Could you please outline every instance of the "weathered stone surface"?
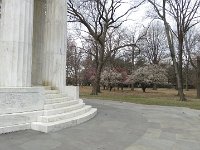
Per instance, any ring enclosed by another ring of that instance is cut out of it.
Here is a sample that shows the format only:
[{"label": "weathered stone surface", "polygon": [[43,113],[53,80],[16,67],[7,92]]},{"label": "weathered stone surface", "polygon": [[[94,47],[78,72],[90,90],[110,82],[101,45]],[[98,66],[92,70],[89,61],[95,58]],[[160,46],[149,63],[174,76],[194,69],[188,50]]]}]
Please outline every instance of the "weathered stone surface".
[{"label": "weathered stone surface", "polygon": [[[97,109],[90,106],[86,106],[82,99],[73,99],[78,97],[75,94],[73,98],[72,96],[71,99],[65,99],[68,101],[62,102],[53,101],[51,104],[45,103],[44,107],[44,111],[43,115],[39,116],[37,121],[31,123],[31,129],[36,130],[43,132],[49,132],[61,130],[61,129],[73,126],[87,121],[95,116],[97,112]],[[46,93],[50,93],[45,95],[47,101],[54,99],[57,99],[58,95],[61,98],[65,98],[66,96],[59,93],[57,93],[53,94],[53,97],[49,97],[48,95],[52,95],[52,92],[47,91],[49,92]]]},{"label": "weathered stone surface", "polygon": [[66,47],[65,43],[66,35],[66,5],[65,0],[48,0],[46,4],[46,11],[44,36],[44,47],[43,51],[45,55],[43,55],[42,64],[42,77],[43,85],[49,85],[54,88],[59,90],[62,91],[65,86],[66,80]]},{"label": "weathered stone surface", "polygon": [[75,99],[79,99],[79,87],[77,86],[66,86],[64,89],[63,93],[66,93],[67,96]]},{"label": "weathered stone surface", "polygon": [[32,37],[33,15],[33,0],[3,0],[2,5],[0,33],[0,65],[1,63],[0,70],[0,87],[23,87],[31,86],[32,51]]},{"label": "weathered stone surface", "polygon": [[[39,116],[49,115],[62,113],[70,113],[71,112],[81,108],[83,104],[82,100],[79,100],[79,89],[76,87],[65,87],[66,79],[66,45],[67,9],[66,0],[0,0],[0,80],[0,134],[3,133],[27,129],[31,128],[31,123],[36,122]],[[70,118],[75,125],[85,121],[93,117],[96,113],[95,109],[85,109],[89,111],[87,112],[80,110],[77,112]],[[61,129],[67,125],[66,121],[59,122],[55,122],[57,129]],[[45,126],[45,133],[51,130],[53,131],[55,126]],[[65,119],[69,116],[66,114],[63,118],[60,116],[55,119]],[[43,84],[45,87],[40,88]],[[44,91],[45,88],[49,90]],[[67,105],[73,105],[70,107]]]},{"label": "weathered stone surface", "polygon": [[0,116],[1,114],[14,113],[20,112],[35,111],[42,110],[44,106],[44,90],[41,88],[0,88]]},{"label": "weathered stone surface", "polygon": [[46,0],[34,0],[34,10],[33,27],[33,40],[32,65],[32,85],[42,85],[42,80],[43,64],[42,64],[44,57],[45,53],[44,52],[44,33],[45,29],[46,5]]}]

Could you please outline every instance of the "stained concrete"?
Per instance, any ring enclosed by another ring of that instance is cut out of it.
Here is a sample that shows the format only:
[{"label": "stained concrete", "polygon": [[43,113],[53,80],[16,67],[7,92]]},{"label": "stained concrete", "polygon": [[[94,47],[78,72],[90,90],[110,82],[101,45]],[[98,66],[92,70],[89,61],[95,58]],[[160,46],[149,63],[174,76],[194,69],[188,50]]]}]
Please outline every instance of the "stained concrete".
[{"label": "stained concrete", "polygon": [[184,108],[172,107],[152,106],[124,103],[102,100],[87,100],[86,102],[98,108],[98,115],[93,119],[83,124],[56,132],[46,134],[30,130],[17,132],[3,135],[0,135],[0,150],[77,150],[200,150],[200,111]]}]

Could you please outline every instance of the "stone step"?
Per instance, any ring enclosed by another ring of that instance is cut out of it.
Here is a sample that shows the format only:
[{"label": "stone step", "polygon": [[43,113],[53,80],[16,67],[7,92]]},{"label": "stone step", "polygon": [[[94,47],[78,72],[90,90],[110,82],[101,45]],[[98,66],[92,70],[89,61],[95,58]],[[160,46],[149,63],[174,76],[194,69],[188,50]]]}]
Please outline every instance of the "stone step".
[{"label": "stone step", "polygon": [[0,127],[0,134],[7,133],[9,133],[17,131],[31,129],[31,124],[29,123],[25,123],[23,124],[17,124],[8,126]]},{"label": "stone step", "polygon": [[55,122],[61,120],[65,120],[70,118],[75,117],[79,115],[81,115],[89,111],[92,107],[88,105],[85,106],[79,109],[73,111],[67,112],[69,113],[65,113],[49,116],[41,116],[38,118],[38,122],[48,123],[49,122]]},{"label": "stone step", "polygon": [[47,94],[44,96],[48,99],[53,99],[58,98],[67,97],[67,95],[61,94]]},{"label": "stone step", "polygon": [[5,114],[1,114],[0,117],[0,127],[10,126],[18,124],[22,124],[29,123],[37,121],[38,116],[44,115],[43,114],[43,110],[38,111],[24,112],[13,113]]},{"label": "stone step", "polygon": [[61,129],[77,125],[78,124],[85,122],[90,119],[94,117],[96,115],[97,111],[97,109],[95,108],[91,108],[93,109],[89,109],[91,110],[83,114],[76,117],[70,118],[71,119],[62,120],[54,122],[47,123],[37,122],[33,122],[31,125],[31,129],[43,132],[49,132],[61,130]]},{"label": "stone step", "polygon": [[45,90],[51,90],[53,88],[50,86],[41,86],[44,87]]},{"label": "stone step", "polygon": [[78,100],[69,100],[71,101],[60,102],[60,103],[46,104],[44,106],[44,110],[56,109],[59,108],[66,107],[80,103],[82,102]]},{"label": "stone step", "polygon": [[69,101],[72,99],[68,97],[61,97],[61,98],[47,99],[45,100],[45,104],[49,104],[58,103]]},{"label": "stone step", "polygon": [[59,114],[65,113],[78,109],[83,108],[81,107],[85,106],[85,104],[81,102],[82,103],[80,103],[66,107],[59,108],[55,109],[48,110],[44,110],[44,116],[49,116]]},{"label": "stone step", "polygon": [[59,94],[59,91],[57,90],[45,90],[45,94]]},{"label": "stone step", "polygon": [[86,113],[82,115],[80,115],[74,118],[77,120],[77,124],[80,124],[87,121],[92,118],[97,114],[97,108],[91,108],[91,110]]}]

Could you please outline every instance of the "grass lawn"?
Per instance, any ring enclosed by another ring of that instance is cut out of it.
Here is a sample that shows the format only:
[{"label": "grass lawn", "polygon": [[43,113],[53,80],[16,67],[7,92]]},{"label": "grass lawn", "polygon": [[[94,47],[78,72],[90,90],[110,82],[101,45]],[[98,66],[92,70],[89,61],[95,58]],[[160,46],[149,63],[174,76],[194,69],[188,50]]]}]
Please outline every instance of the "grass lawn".
[{"label": "grass lawn", "polygon": [[199,109],[200,111],[200,99],[196,99],[196,90],[192,89],[188,91],[184,91],[185,95],[186,93],[187,101],[185,102],[179,101],[179,97],[177,95],[177,91],[174,89],[161,89],[155,90],[149,89],[148,88],[144,94],[140,88],[135,88],[134,92],[129,89],[131,88],[126,88],[122,91],[123,90],[117,90],[117,89],[110,92],[111,91],[105,90],[101,90],[101,93],[96,96],[92,95],[90,95],[91,91],[91,87],[87,86],[81,86],[80,89],[80,98],[97,99],[107,100],[122,101],[136,103],[140,104],[153,105],[171,106],[186,107],[194,109]]}]

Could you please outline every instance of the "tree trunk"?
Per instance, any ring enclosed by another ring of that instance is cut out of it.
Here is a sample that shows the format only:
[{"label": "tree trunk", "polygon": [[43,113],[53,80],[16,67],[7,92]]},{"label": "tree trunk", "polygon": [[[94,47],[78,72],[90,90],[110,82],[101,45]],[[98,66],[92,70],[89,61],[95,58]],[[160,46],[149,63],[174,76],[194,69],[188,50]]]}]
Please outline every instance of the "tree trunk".
[{"label": "tree trunk", "polygon": [[[136,47],[132,46],[132,69],[131,67],[132,71],[131,69],[132,75],[134,73],[135,65],[134,58],[135,60],[135,48]],[[131,86],[131,91],[134,91],[134,83],[132,83]],[[133,38],[133,43],[134,41],[134,36]]]},{"label": "tree trunk", "polygon": [[131,86],[131,91],[134,91],[134,83],[132,83]]},{"label": "tree trunk", "polygon": [[97,74],[95,77],[95,79],[92,85],[92,90],[91,95],[98,95],[99,92],[100,94],[100,78]]},{"label": "tree trunk", "polygon": [[188,74],[186,72],[186,76],[185,87],[186,91],[189,91],[188,82]]},{"label": "tree trunk", "polygon": [[91,95],[98,95],[99,92],[100,94],[100,83],[101,75],[102,65],[99,65],[97,68],[95,78],[92,86],[92,90]]},{"label": "tree trunk", "polygon": [[146,87],[142,87],[143,92],[145,93],[146,91]]},{"label": "tree trunk", "polygon": [[147,86],[147,85],[142,83],[141,86],[142,89],[145,94]]},{"label": "tree trunk", "polygon": [[95,80],[92,85],[92,90],[91,95],[98,95],[97,89],[97,85],[95,84],[97,84]]},{"label": "tree trunk", "polygon": [[153,90],[157,90],[157,84],[153,84]]},{"label": "tree trunk", "polygon": [[181,32],[178,40],[179,44],[178,45],[178,59],[179,57],[178,69],[179,73],[180,83],[179,82],[181,89],[182,87],[182,92],[184,88],[183,85],[183,68],[182,70],[183,66],[182,68],[183,64],[183,36]]},{"label": "tree trunk", "polygon": [[173,64],[176,76],[177,83],[178,93],[179,96],[181,101],[186,101],[186,100],[185,96],[183,92],[183,88],[181,78],[182,78],[180,74],[180,70],[179,66],[180,67],[177,62],[176,59],[175,51],[174,47],[173,34],[171,33],[169,24],[164,20],[165,29],[167,38],[170,51],[172,60],[173,62]]},{"label": "tree trunk", "polygon": [[198,55],[197,60],[197,98],[200,98],[200,58]]},{"label": "tree trunk", "polygon": [[78,84],[78,77],[76,69],[75,72],[75,78],[74,76],[75,79],[74,86],[77,86]]},{"label": "tree trunk", "polygon": [[187,60],[186,69],[186,77],[185,84],[186,88],[185,86],[186,91],[189,91],[188,85],[188,81],[189,77],[188,78],[189,72],[189,60]]},{"label": "tree trunk", "polygon": [[112,86],[111,84],[109,87],[109,91],[111,92],[113,87]]},{"label": "tree trunk", "polygon": [[178,94],[181,102],[182,101],[186,101],[187,99],[186,100],[185,95],[183,91],[183,86],[180,75],[178,69],[178,65],[177,62],[175,66],[176,70],[175,68],[177,82]]}]

